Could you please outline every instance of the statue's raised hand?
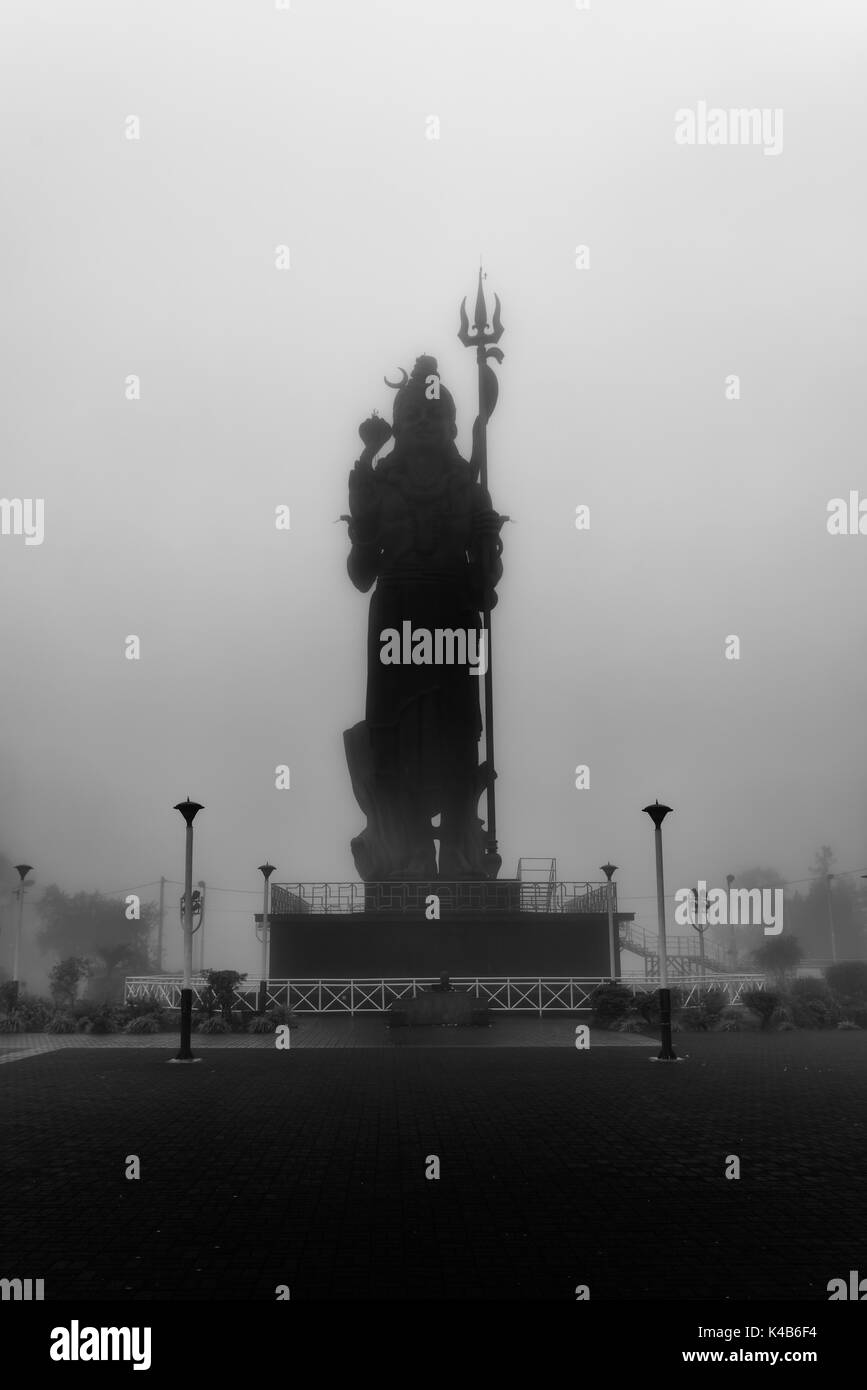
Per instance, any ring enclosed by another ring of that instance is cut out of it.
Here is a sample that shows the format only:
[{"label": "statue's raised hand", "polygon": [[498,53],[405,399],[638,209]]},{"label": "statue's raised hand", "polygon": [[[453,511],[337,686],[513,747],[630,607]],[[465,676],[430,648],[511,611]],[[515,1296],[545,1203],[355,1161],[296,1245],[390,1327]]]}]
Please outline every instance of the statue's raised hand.
[{"label": "statue's raised hand", "polygon": [[385,419],[376,414],[371,414],[359,427],[359,434],[365,446],[364,452],[359,462],[363,464],[370,463],[377,452],[381,449],[392,434],[392,428]]}]

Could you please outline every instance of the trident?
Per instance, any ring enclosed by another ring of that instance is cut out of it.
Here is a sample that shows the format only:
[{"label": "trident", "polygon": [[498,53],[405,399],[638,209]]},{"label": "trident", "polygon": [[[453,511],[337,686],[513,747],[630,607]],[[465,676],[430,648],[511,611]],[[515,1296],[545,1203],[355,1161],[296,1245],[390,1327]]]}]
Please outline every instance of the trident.
[{"label": "trident", "polygon": [[[499,384],[493,369],[486,364],[490,358],[501,364],[505,354],[496,346],[503,332],[500,316],[500,300],[496,294],[491,330],[487,332],[488,320],[483,288],[484,273],[480,266],[474,317],[474,333],[470,332],[465,297],[461,304],[459,338],[466,347],[475,346],[478,372],[479,413],[473,427],[473,446],[470,460],[473,472],[486,496],[488,487],[487,452],[487,423],[497,403]],[[486,806],[487,811],[486,858],[489,878],[496,878],[502,862],[498,852],[496,825],[492,665],[491,609],[486,596],[483,614],[483,628],[487,637],[487,664],[484,677],[485,769]],[[506,518],[499,517],[500,526]]]}]

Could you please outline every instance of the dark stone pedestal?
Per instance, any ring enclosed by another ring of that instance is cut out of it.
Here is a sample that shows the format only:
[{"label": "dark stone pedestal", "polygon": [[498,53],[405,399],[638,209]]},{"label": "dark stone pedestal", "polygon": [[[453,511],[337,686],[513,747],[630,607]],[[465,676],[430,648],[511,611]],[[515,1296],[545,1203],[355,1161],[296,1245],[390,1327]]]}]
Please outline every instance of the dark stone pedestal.
[{"label": "dark stone pedestal", "polygon": [[478,1002],[472,994],[464,991],[449,991],[425,990],[419,992],[415,998],[403,1000],[391,1006],[388,1012],[388,1026],[464,1026],[487,1023],[489,1010]]}]

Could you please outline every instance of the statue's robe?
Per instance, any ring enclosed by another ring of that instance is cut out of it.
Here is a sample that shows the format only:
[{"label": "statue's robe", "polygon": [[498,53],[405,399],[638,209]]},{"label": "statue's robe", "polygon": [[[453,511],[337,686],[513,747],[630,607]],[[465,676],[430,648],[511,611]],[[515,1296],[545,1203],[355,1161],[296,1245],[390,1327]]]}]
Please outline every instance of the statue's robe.
[{"label": "statue's robe", "polygon": [[490,499],[473,478],[470,466],[454,450],[428,487],[412,480],[398,455],[383,459],[374,472],[378,527],[377,584],[370,601],[368,639],[368,676],[365,720],[344,736],[354,791],[368,818],[368,827],[351,845],[363,879],[432,878],[438,876],[431,819],[440,814],[440,878],[484,877],[483,844],[476,804],[483,784],[477,751],[482,730],[480,699],[481,679],[468,664],[383,664],[382,632],[391,628],[403,637],[403,624],[410,621],[413,630],[459,629],[478,633],[486,583],[490,583],[475,521],[481,513],[490,511]]}]

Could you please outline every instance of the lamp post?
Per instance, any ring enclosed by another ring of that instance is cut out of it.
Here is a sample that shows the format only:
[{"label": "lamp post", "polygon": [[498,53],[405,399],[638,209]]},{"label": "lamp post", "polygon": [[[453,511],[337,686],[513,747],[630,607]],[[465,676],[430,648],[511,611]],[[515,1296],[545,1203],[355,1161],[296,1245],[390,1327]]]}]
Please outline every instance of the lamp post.
[{"label": "lamp post", "polygon": [[18,908],[15,943],[13,971],[13,978],[15,986],[15,1003],[17,1004],[18,995],[20,987],[20,958],[23,922],[24,889],[30,884],[25,884],[25,880],[28,873],[32,872],[32,866],[25,864],[15,865],[19,878],[19,885],[15,892],[18,898]]},{"label": "lamp post", "polygon": [[653,821],[655,830],[658,930],[658,945],[660,980],[660,1009],[661,1049],[656,1060],[677,1060],[671,1041],[671,1003],[668,985],[666,936],[662,838],[662,822],[673,809],[657,802],[642,809]]},{"label": "lamp post", "polygon": [[267,862],[259,867],[264,879],[262,925],[262,946],[259,1011],[264,1014],[266,1005],[268,970],[268,932],[269,880],[276,867]]},{"label": "lamp post", "polygon": [[737,963],[737,949],[736,932],[731,910],[731,889],[736,877],[732,874],[726,874],[727,894],[727,901],[728,919],[731,931],[731,945],[730,949],[731,959],[732,973],[736,973]]},{"label": "lamp post", "polygon": [[203,806],[188,799],[173,808],[180,812],[186,824],[185,854],[184,953],[183,983],[181,993],[181,1021],[180,1049],[174,1061],[195,1061],[191,1049],[193,938],[193,894],[192,883],[193,861],[193,821]]},{"label": "lamp post", "polygon": [[609,862],[600,867],[606,876],[607,884],[607,900],[610,974],[612,983],[616,983],[619,972],[618,967],[616,944],[613,902],[613,889],[612,878],[618,867]]},{"label": "lamp post", "polygon": [[831,885],[834,875],[830,873],[826,875],[826,884],[828,907],[828,914],[832,959],[833,964],[837,962],[837,956]]}]

